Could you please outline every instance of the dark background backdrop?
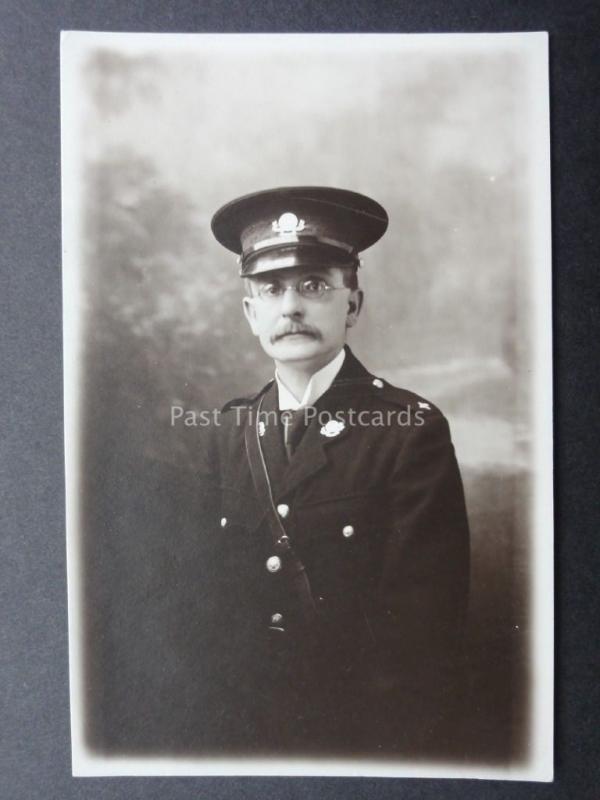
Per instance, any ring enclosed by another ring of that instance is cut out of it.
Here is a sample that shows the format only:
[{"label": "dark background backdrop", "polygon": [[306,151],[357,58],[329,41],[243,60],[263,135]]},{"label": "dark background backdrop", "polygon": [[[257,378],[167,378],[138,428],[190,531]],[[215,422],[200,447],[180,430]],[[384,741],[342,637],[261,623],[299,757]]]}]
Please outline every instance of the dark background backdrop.
[{"label": "dark background backdrop", "polygon": [[301,784],[278,779],[228,780],[222,779],[86,781],[70,778],[69,750],[62,456],[59,195],[58,36],[59,28],[110,30],[304,30],[489,31],[493,30],[550,30],[554,184],[555,352],[559,370],[557,385],[559,622],[557,780],[555,786],[534,786],[365,780],[352,785],[353,795],[392,796],[400,790],[404,796],[542,797],[563,796],[594,797],[598,777],[592,712],[598,706],[595,674],[597,639],[586,631],[593,615],[595,481],[592,464],[597,435],[592,426],[598,387],[585,382],[594,365],[592,343],[597,340],[598,307],[594,266],[598,253],[593,237],[598,208],[596,167],[598,20],[593,4],[578,3],[566,9],[544,3],[500,5],[495,3],[453,4],[452,11],[439,4],[306,7],[264,4],[236,6],[225,16],[225,4],[179,4],[170,9],[149,4],[115,5],[4,3],[2,7],[3,106],[4,216],[9,218],[2,316],[4,361],[15,382],[3,381],[3,468],[7,478],[3,511],[3,589],[8,620],[2,652],[6,706],[2,726],[2,783],[6,797],[146,797],[234,796],[242,793],[331,796],[350,790],[348,780],[314,779]]}]

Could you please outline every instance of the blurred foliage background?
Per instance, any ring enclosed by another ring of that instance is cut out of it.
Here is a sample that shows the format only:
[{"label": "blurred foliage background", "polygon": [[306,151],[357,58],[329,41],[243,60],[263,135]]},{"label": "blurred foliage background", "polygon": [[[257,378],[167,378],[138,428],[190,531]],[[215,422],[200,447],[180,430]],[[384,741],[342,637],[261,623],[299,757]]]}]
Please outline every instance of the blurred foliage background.
[{"label": "blurred foliage background", "polygon": [[[241,312],[242,289],[234,256],[212,239],[209,220],[218,206],[244,193],[282,185],[332,185],[370,194],[388,210],[391,225],[385,237],[365,254],[361,278],[367,304],[349,343],[372,371],[430,398],[448,414],[464,478],[473,533],[473,602],[471,616],[471,715],[465,722],[470,757],[505,762],[522,757],[527,733],[528,519],[530,496],[531,277],[533,268],[531,90],[527,62],[519,51],[501,41],[469,47],[422,47],[395,39],[333,41],[330,37],[195,40],[195,47],[113,45],[89,48],[79,73],[77,151],[64,157],[76,159],[82,178],[79,262],[81,296],[68,298],[67,314],[79,315],[83,332],[81,373],[83,509],[81,524],[85,546],[86,660],[90,741],[103,748],[177,747],[172,702],[179,661],[172,633],[180,609],[169,586],[168,566],[192,556],[198,431],[170,423],[171,405],[197,410],[219,407],[229,398],[258,390],[273,369],[249,332]],[[136,709],[146,707],[148,734],[142,734]]]}]

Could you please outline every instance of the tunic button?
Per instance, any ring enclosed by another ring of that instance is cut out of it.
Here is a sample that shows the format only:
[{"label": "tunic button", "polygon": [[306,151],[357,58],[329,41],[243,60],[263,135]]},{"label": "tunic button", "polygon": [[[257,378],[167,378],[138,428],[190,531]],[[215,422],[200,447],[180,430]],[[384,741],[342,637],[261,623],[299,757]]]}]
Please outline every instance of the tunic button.
[{"label": "tunic button", "polygon": [[378,378],[376,378],[372,381],[372,385],[376,387],[377,388],[383,388],[384,384],[382,380]]},{"label": "tunic button", "polygon": [[286,504],[281,504],[277,506],[277,511],[280,516],[280,517],[285,519],[288,515],[290,510],[288,505]]},{"label": "tunic button", "polygon": [[227,524],[227,519],[226,517],[222,517],[220,521],[220,524],[222,528],[225,528]]},{"label": "tunic button", "polygon": [[345,538],[349,538],[353,536],[355,532],[354,527],[351,525],[347,525],[343,527],[342,533]]},{"label": "tunic button", "polygon": [[274,613],[271,617],[271,622],[275,624],[280,623],[282,622],[283,618],[282,614],[280,613]]},{"label": "tunic button", "polygon": [[267,559],[266,563],[266,567],[268,571],[273,573],[279,571],[282,565],[281,560],[278,556],[272,556]]}]

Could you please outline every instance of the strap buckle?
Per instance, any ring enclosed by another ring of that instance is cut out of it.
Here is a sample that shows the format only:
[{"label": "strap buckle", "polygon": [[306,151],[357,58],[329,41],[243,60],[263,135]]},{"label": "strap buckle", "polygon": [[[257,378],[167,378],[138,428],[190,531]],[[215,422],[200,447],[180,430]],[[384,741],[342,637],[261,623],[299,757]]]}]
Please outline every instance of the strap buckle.
[{"label": "strap buckle", "polygon": [[287,534],[283,534],[275,541],[275,546],[276,552],[281,553],[289,552],[291,548],[290,540]]}]

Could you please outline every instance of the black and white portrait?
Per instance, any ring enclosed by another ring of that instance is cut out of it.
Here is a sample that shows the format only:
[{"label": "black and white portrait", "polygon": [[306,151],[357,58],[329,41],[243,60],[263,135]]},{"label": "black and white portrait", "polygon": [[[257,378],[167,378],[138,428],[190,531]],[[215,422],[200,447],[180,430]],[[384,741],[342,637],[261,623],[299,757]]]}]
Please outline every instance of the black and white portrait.
[{"label": "black and white portrait", "polygon": [[62,133],[67,531],[73,772],[79,775],[301,774],[478,777],[552,779],[553,658],[550,226],[547,42],[545,34],[451,35],[132,35],[67,32],[62,39]]}]

